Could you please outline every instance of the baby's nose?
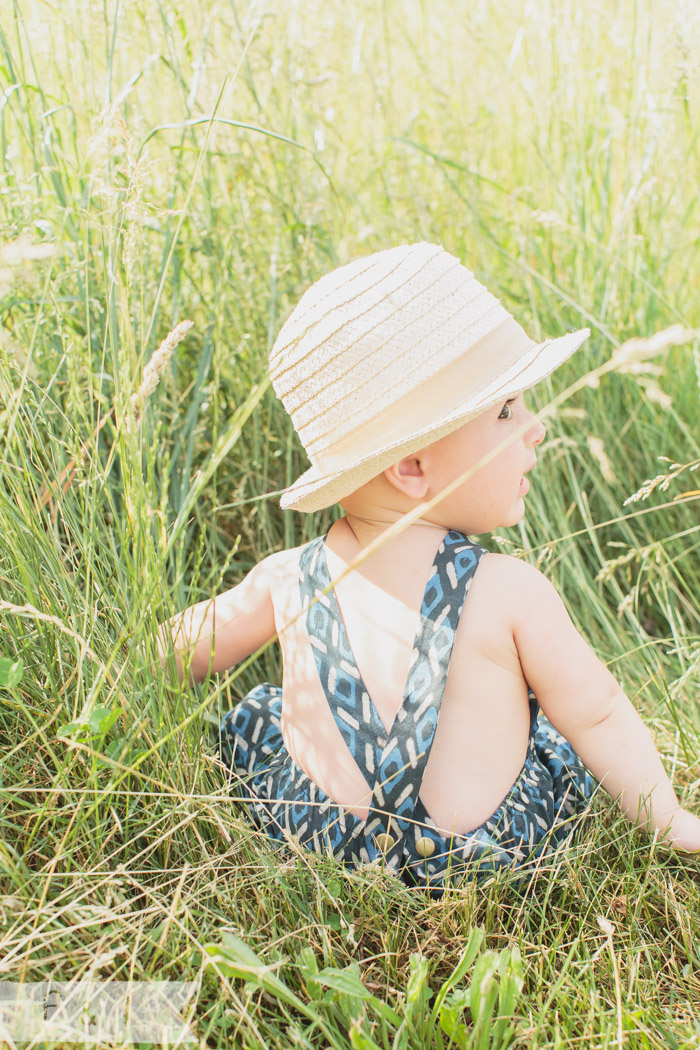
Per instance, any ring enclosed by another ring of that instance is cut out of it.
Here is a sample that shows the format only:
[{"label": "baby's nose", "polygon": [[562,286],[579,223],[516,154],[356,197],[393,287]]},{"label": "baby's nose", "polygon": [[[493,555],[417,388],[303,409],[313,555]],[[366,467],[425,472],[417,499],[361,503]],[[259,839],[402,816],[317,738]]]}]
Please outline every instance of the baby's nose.
[{"label": "baby's nose", "polygon": [[528,431],[526,437],[530,445],[534,447],[540,444],[543,440],[546,434],[546,428],[542,421],[538,420],[535,420],[532,426]]}]

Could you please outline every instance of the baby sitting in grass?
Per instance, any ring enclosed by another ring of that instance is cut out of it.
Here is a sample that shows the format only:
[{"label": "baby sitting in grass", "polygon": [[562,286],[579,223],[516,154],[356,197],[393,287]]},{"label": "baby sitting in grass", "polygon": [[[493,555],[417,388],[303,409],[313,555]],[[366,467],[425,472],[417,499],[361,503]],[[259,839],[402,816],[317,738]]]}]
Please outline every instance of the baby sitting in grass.
[{"label": "baby sitting in grass", "polygon": [[545,427],[528,410],[525,391],[569,357],[589,335],[586,329],[537,344],[466,268],[439,246],[422,243],[383,251],[333,271],[310,287],[282,329],[271,354],[271,377],[313,465],[283,496],[281,506],[311,512],[339,503],[344,513],[323,538],[267,557],[234,588],[183,611],[160,629],[163,660],[174,650],[179,673],[199,682],[211,671],[225,671],[276,637],[283,648],[283,686],[260,685],[223,718],[221,753],[256,823],[273,839],[294,841],[349,863],[380,862],[412,883],[439,889],[447,877],[481,876],[505,865],[529,866],[569,839],[599,781],[630,819],[684,850],[700,850],[700,819],[682,809],[648,732],[619,685],[577,632],[554,588],[536,568],[511,556],[489,552],[469,538],[520,521]]}]

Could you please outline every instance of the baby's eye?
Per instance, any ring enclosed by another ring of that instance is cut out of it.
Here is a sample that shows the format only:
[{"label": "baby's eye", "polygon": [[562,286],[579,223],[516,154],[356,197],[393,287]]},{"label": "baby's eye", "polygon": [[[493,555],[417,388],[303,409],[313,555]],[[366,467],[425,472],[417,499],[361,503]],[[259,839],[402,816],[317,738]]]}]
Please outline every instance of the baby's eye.
[{"label": "baby's eye", "polygon": [[514,400],[515,399],[509,399],[504,405],[498,417],[499,420],[503,419],[507,420],[511,418],[512,414],[512,410],[511,406]]}]

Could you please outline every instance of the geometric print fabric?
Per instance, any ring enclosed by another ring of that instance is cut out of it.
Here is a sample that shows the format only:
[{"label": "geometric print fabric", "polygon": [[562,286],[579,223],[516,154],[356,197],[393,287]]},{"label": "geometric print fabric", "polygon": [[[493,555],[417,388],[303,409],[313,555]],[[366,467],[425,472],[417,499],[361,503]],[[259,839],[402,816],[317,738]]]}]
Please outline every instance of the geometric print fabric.
[{"label": "geometric print fabric", "polygon": [[330,852],[344,864],[381,863],[409,883],[425,886],[438,894],[447,879],[484,876],[503,866],[526,866],[568,839],[576,818],[585,810],[596,784],[571,747],[540,712],[534,695],[530,691],[530,731],[525,764],[510,791],[494,814],[468,835],[442,836],[421,802],[420,787],[436,729],[456,630],[472,578],[486,550],[457,532],[449,531],[439,547],[425,592],[403,700],[389,733],[381,722],[355,663],[327,569],[323,536],[306,545],[301,552],[299,583],[307,630],[319,677],[339,731],[373,793],[366,822],[338,806],[294,762],[284,746],[281,731],[282,691],[268,683],[256,688],[221,720],[221,757],[237,776],[255,822],[277,841],[292,839],[318,852]]}]

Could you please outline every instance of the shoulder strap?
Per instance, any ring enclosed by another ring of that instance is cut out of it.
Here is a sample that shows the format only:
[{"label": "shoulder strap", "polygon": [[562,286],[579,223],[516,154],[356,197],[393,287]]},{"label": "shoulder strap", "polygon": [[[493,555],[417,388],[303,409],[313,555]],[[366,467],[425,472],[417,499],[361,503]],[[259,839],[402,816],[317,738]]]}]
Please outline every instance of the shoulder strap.
[{"label": "shoulder strap", "polygon": [[302,608],[306,610],[306,626],[317,670],[336,724],[346,745],[370,788],[374,785],[383,749],[386,745],[387,733],[365,686],[349,644],[345,627],[328,571],[324,547],[325,535],[314,540],[303,549],[300,559],[300,588]]},{"label": "shoulder strap", "polygon": [[388,741],[381,756],[367,823],[367,833],[376,836],[387,836],[382,841],[390,847],[385,857],[388,864],[398,863],[401,855],[401,839],[409,827],[433,741],[443,696],[457,627],[469,586],[486,548],[470,542],[461,532],[449,531],[438,549],[432,574],[426,588],[421,609],[421,621],[415,643],[403,701],[390,732]]}]

